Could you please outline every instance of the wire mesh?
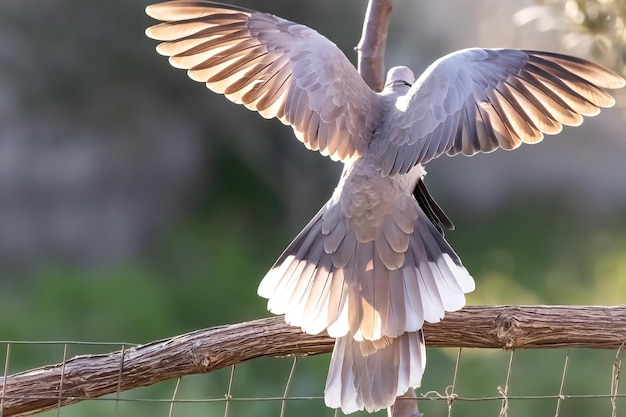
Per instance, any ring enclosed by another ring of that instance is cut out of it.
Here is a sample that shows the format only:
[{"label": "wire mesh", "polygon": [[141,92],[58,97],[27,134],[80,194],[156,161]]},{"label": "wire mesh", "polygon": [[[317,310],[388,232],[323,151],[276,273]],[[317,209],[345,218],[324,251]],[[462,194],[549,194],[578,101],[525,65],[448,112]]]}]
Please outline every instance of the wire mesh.
[{"label": "wire mesh", "polygon": [[[45,416],[163,416],[172,417],[204,415],[230,417],[242,415],[273,416],[334,416],[342,413],[324,407],[323,389],[328,357],[324,355],[308,357],[262,358],[242,363],[207,374],[195,375],[164,381],[150,386],[124,391],[120,390],[123,365],[121,360],[118,375],[118,388],[115,393],[95,398],[71,398],[63,395],[65,363],[74,356],[107,353],[114,349],[126,350],[135,345],[131,343],[104,343],[61,341],[36,342],[0,341],[4,355],[2,384],[12,374],[32,367],[59,362],[62,369],[58,392],[51,393],[56,401],[56,408],[39,414]],[[421,386],[417,390],[420,411],[426,416],[499,416],[503,417],[588,415],[617,417],[626,410],[626,394],[619,391],[623,350],[562,349],[510,350],[431,348],[428,353],[429,363]],[[10,416],[4,402],[17,399],[0,390],[0,416]],[[68,400],[82,400],[73,405],[62,407]],[[18,399],[33,399],[27,395]],[[386,410],[374,415],[386,415]]]}]

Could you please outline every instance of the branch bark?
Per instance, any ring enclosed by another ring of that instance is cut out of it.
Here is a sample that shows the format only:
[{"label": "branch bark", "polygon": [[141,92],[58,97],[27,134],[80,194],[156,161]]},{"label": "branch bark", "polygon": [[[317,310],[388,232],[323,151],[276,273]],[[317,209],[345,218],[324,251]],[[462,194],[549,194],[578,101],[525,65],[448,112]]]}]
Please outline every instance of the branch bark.
[{"label": "branch bark", "polygon": [[[325,335],[308,335],[293,327],[286,325],[282,316],[200,330],[171,338],[102,355],[78,356],[59,364],[42,367],[10,376],[4,381],[0,377],[0,415],[4,417],[27,415],[52,409],[91,398],[153,384],[168,379],[209,372],[258,357],[278,357],[292,355],[311,355],[331,352],[335,340]],[[447,313],[444,320],[436,324],[425,324],[424,329],[427,345],[431,347],[499,348],[506,349],[571,347],[617,349],[626,341],[626,307],[549,307],[543,306],[505,307],[469,307],[457,312]]]},{"label": "branch bark", "polygon": [[358,55],[358,71],[367,84],[375,91],[382,91],[384,84],[384,56],[390,16],[392,8],[391,0],[369,0],[363,27],[362,36],[356,48]]}]

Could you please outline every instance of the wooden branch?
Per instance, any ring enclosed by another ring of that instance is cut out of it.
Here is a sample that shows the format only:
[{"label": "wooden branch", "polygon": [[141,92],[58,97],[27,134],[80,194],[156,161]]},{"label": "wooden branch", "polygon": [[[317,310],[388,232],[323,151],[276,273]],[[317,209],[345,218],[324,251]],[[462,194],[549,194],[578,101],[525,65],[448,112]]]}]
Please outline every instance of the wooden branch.
[{"label": "wooden branch", "polygon": [[[168,339],[107,354],[80,356],[68,360],[63,364],[51,365],[9,376],[5,382],[0,377],[0,399],[2,406],[0,413],[3,417],[26,415],[51,409],[83,400],[152,384],[168,379],[209,372],[258,357],[278,357],[292,355],[310,355],[331,352],[334,340],[325,335],[309,335],[285,324],[281,316],[201,330]],[[548,307],[544,306],[506,307],[469,307],[457,312],[447,314],[441,323],[424,325],[427,346],[434,347],[501,348],[544,348],[575,347],[617,349],[626,341],[626,307]]]},{"label": "wooden branch", "polygon": [[384,56],[390,15],[392,9],[391,0],[369,0],[363,27],[362,36],[356,48],[358,55],[358,70],[365,81],[374,91],[382,91],[384,84]]}]

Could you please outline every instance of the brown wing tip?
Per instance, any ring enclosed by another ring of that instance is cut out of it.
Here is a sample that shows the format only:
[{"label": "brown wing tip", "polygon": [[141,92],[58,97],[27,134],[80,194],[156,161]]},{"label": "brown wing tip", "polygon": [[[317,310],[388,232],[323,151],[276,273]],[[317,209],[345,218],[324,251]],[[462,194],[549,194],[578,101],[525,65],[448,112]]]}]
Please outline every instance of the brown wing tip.
[{"label": "brown wing tip", "polygon": [[184,5],[182,5],[177,1],[167,2],[157,3],[149,5],[145,8],[145,13],[150,17],[154,19],[162,21],[166,21],[181,20],[181,18],[176,19],[176,17],[180,15],[181,10],[185,9]]},{"label": "brown wing tip", "polygon": [[[152,18],[164,22],[168,22],[187,19],[186,14],[180,12],[186,8],[181,2],[175,0],[172,1],[148,5],[145,9],[145,13]],[[160,40],[166,40],[161,33],[164,26],[167,26],[167,23],[157,24],[147,28],[145,31],[145,35],[151,39]]]},{"label": "brown wing tip", "polygon": [[210,21],[212,17],[218,17],[222,19],[226,16],[231,16],[236,19],[249,17],[254,11],[241,7],[229,5],[211,1],[199,0],[173,0],[154,4],[145,7],[145,11],[148,16],[154,19],[163,22],[147,28],[145,33],[148,37],[156,40],[167,41],[176,40],[189,34],[190,26],[196,24],[201,25],[203,21],[206,22]]},{"label": "brown wing tip", "polygon": [[626,85],[626,79],[615,73],[611,73],[612,76],[613,74],[613,79],[609,80],[613,83],[607,88],[615,89],[622,88]]},{"label": "brown wing tip", "polygon": [[608,89],[618,89],[626,86],[626,81],[622,76],[607,68],[586,59],[573,56],[556,53],[542,51],[526,50],[525,52],[531,55],[542,57],[564,66],[568,70],[597,85],[598,87]]},{"label": "brown wing tip", "polygon": [[604,70],[603,77],[603,83],[599,84],[599,86],[604,88],[611,89],[616,89],[623,88],[626,84],[626,80],[620,75],[604,67],[597,65],[598,68]]},{"label": "brown wing tip", "polygon": [[155,26],[148,27],[145,31],[145,35],[149,38],[156,40],[160,40],[158,34],[159,29],[156,27],[160,25],[153,25]]},{"label": "brown wing tip", "polygon": [[207,8],[212,5],[207,2],[199,1],[177,0],[167,1],[168,2],[157,3],[147,6],[145,10],[147,15],[157,20],[166,21],[176,21],[200,18],[207,14]]},{"label": "brown wing tip", "polygon": [[171,0],[165,2],[157,3],[147,6],[145,10],[146,14],[154,19],[166,22],[171,22],[202,18],[208,15],[215,14],[216,12],[237,13],[242,12],[249,15],[255,11],[246,8],[217,2],[202,0]]},{"label": "brown wing tip", "polygon": [[[599,67],[605,71],[602,75],[602,81],[596,83],[599,87],[607,89],[618,89],[622,88],[626,85],[626,81],[623,77],[616,73],[610,70],[603,67]],[[614,103],[607,106],[605,107],[611,107]]]}]

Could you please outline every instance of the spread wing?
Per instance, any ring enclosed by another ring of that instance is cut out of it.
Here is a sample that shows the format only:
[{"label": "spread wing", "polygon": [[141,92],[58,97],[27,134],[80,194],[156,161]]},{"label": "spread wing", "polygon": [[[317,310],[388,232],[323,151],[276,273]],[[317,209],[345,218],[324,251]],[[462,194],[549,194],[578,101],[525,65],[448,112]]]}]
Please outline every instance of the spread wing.
[{"label": "spread wing", "polygon": [[268,118],[276,117],[294,129],[296,135],[309,149],[317,150],[335,160],[345,160],[365,154],[375,124],[379,119],[380,98],[366,85],[353,66],[335,44],[312,29],[269,14],[203,0],[176,0],[148,6],[145,13],[163,22],[147,29],[146,35],[162,42],[156,49],[161,54],[167,56],[174,67],[185,69],[193,80],[206,83],[208,88]]},{"label": "spread wing", "polygon": [[535,143],[541,141],[544,134],[560,133],[563,125],[580,125],[583,116],[597,115],[602,107],[611,107],[616,101],[604,90],[623,87],[624,79],[610,71],[583,59],[551,53],[506,49],[479,49],[475,48],[455,52],[436,61],[422,74],[406,95],[398,99],[395,110],[385,120],[376,148],[379,167],[385,176],[408,172],[416,163],[425,163],[443,153],[472,155],[478,152],[490,152],[499,147],[508,150],[515,149],[522,143]]}]

